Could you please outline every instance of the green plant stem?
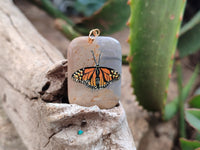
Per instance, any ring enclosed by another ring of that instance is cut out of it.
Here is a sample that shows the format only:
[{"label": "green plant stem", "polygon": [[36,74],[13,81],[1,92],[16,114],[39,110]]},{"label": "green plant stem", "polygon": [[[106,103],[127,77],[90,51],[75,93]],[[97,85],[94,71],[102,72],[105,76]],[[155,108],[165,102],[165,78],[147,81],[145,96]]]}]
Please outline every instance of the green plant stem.
[{"label": "green plant stem", "polygon": [[55,23],[56,27],[57,28],[70,40],[72,40],[77,37],[81,36],[82,35],[74,30],[73,29],[69,24],[66,24],[68,23],[61,19],[56,19]]},{"label": "green plant stem", "polygon": [[41,0],[39,1],[43,4],[42,5],[47,12],[52,16],[56,18],[59,18],[66,21],[70,26],[74,27],[76,25],[74,23],[61,12],[56,8],[55,8],[50,0]]},{"label": "green plant stem", "polygon": [[[167,121],[168,120],[169,120],[174,116],[175,116],[178,111],[179,107],[179,99],[177,96],[176,98],[165,106],[165,112],[163,116],[163,119]],[[199,69],[199,68],[197,65],[191,77],[188,82],[182,90],[182,98],[185,103],[186,98],[187,99],[192,88],[198,75]]]},{"label": "green plant stem", "polygon": [[59,28],[65,35],[65,36],[71,40],[72,39],[75,37],[76,37],[82,33],[86,31],[86,29],[84,29],[76,27],[75,23],[73,22],[65,15],[56,8],[54,6],[50,0],[39,0],[39,2],[35,0],[30,0],[33,2],[37,5],[44,9],[47,13],[57,19],[58,18],[65,21],[66,23],[67,24],[62,26],[64,27],[60,28]]},{"label": "green plant stem", "polygon": [[127,55],[122,55],[122,64],[124,65],[128,65],[129,63],[127,60]]},{"label": "green plant stem", "polygon": [[178,61],[177,65],[177,69],[176,67],[177,72],[177,76],[178,88],[179,94],[178,98],[179,104],[179,131],[180,137],[186,137],[185,127],[184,112],[184,101],[182,95],[183,90],[182,79],[182,72],[180,63]]}]

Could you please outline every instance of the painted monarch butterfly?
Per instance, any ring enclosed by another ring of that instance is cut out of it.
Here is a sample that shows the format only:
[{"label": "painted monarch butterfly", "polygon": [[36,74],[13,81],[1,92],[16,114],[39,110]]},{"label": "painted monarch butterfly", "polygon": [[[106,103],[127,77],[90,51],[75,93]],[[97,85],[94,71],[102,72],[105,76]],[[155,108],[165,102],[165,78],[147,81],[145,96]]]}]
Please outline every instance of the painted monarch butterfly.
[{"label": "painted monarch butterfly", "polygon": [[83,84],[90,88],[95,89],[99,89],[106,88],[111,82],[116,81],[120,79],[120,74],[118,72],[111,68],[99,66],[100,60],[101,53],[100,55],[99,53],[99,57],[98,64],[94,55],[94,52],[91,50],[94,60],[96,65],[93,67],[88,67],[82,68],[78,70],[72,74],[72,77],[74,80],[75,81]]}]

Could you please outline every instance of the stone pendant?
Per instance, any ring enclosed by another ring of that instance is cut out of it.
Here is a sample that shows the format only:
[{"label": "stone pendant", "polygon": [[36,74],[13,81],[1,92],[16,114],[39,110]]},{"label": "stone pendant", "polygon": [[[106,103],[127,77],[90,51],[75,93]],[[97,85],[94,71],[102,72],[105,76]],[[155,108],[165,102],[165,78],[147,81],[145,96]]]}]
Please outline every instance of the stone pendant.
[{"label": "stone pendant", "polygon": [[116,40],[110,37],[105,37],[101,36],[95,37],[92,41],[88,41],[88,37],[79,37],[73,40],[70,44],[68,50],[68,92],[69,102],[72,104],[76,104],[87,107],[96,105],[103,109],[107,109],[116,106],[119,102],[120,97],[121,93],[121,64],[122,60],[120,43]]}]

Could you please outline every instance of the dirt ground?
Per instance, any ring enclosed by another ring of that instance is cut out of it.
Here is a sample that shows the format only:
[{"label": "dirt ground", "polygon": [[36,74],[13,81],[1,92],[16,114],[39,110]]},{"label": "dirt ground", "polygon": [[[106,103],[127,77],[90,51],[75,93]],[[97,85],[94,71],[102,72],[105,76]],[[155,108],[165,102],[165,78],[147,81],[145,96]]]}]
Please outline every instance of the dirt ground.
[{"label": "dirt ground", "polygon": [[[137,146],[138,150],[162,150],[160,149],[171,150],[174,145],[174,140],[177,134],[177,123],[175,118],[168,122],[162,122],[157,119],[153,114],[146,112],[140,105],[139,107],[136,100],[136,96],[132,94],[133,90],[130,85],[131,81],[131,77],[128,66],[122,66],[122,90],[121,101],[125,109],[127,116],[128,122],[132,132],[136,146]],[[67,48],[70,42],[70,41],[65,38],[59,31],[55,29],[54,24],[54,20],[50,17],[43,11],[39,9],[33,5],[24,0],[17,0],[16,4],[19,8],[32,23],[38,31],[41,34],[58,49],[62,52],[65,57],[67,57]],[[3,112],[2,108],[0,106],[0,149],[7,150],[26,150],[26,149],[20,140],[14,128]],[[123,30],[110,36],[115,38],[121,43],[122,49],[122,54],[129,54],[129,46],[126,41],[128,37],[129,33],[129,28],[124,28]],[[168,99],[171,100],[177,95],[176,76],[173,72],[171,81],[169,87],[169,94]],[[185,67],[183,76],[184,78],[184,83],[186,83],[191,75],[192,71]],[[13,133],[9,133],[10,130]]]}]

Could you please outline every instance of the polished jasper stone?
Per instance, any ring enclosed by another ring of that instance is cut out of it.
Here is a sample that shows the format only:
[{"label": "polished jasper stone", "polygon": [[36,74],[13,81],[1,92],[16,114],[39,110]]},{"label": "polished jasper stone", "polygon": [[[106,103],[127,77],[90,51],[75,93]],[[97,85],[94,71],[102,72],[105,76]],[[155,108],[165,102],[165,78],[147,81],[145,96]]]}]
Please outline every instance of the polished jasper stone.
[{"label": "polished jasper stone", "polygon": [[116,40],[110,37],[106,37],[100,36],[95,39],[90,45],[88,42],[88,37],[80,37],[73,40],[70,44],[68,50],[68,92],[69,102],[72,104],[76,104],[84,106],[91,106],[96,105],[102,108],[111,108],[117,105],[119,101],[121,93],[121,76],[120,76],[119,80],[114,81],[105,88],[97,89],[89,87],[84,84],[78,82],[71,77],[75,73],[82,73],[81,70],[86,67],[93,67],[96,65],[92,55],[91,50],[93,50],[96,59],[98,64],[99,53],[101,53],[100,62],[98,66],[111,68],[118,72],[121,75],[121,48],[120,43]]}]

